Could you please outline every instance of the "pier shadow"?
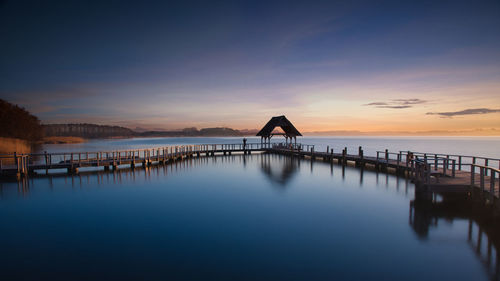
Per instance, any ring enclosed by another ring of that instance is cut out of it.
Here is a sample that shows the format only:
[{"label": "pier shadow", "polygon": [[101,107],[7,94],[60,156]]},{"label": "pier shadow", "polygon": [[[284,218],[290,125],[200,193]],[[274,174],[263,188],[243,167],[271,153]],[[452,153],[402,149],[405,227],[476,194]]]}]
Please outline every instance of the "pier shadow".
[{"label": "pier shadow", "polygon": [[409,224],[420,239],[424,241],[429,240],[429,233],[440,226],[440,221],[444,220],[450,222],[457,220],[464,220],[468,222],[468,231],[464,236],[464,242],[468,243],[478,259],[481,263],[490,280],[500,280],[500,218],[491,210],[492,206],[485,206],[484,202],[473,196],[467,196],[460,194],[448,194],[439,200],[433,195],[426,199],[417,197],[410,202],[409,219]]}]

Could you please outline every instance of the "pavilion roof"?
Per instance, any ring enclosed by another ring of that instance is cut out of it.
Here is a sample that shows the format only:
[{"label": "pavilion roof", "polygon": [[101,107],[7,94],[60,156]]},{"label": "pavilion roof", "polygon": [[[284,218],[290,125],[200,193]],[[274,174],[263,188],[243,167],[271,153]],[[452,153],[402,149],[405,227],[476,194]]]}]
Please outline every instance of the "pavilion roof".
[{"label": "pavilion roof", "polygon": [[256,136],[267,137],[274,135],[273,132],[276,127],[280,127],[284,132],[284,136],[290,137],[303,136],[283,114],[282,116],[280,116],[272,117],[270,121],[258,132]]}]

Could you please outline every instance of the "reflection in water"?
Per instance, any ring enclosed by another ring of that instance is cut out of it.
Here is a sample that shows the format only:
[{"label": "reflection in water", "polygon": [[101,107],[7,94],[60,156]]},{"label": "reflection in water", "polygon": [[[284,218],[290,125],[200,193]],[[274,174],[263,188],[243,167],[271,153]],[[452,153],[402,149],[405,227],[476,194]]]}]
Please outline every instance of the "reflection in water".
[{"label": "reflection in water", "polygon": [[446,194],[439,202],[435,198],[431,200],[419,199],[412,200],[410,203],[410,212],[409,223],[419,238],[428,241],[430,229],[439,227],[439,220],[444,219],[451,222],[455,219],[466,219],[468,222],[468,232],[464,238],[475,253],[491,280],[500,280],[500,252],[498,252],[500,244],[500,227],[491,210],[487,209],[470,198],[464,198],[459,195],[454,195]]},{"label": "reflection in water", "polygon": [[[273,185],[277,186],[286,187],[286,185],[290,183],[295,173],[297,172],[300,165],[300,159],[296,158],[279,155],[271,154],[265,154],[261,156],[261,170],[266,176]],[[311,170],[312,168],[312,160],[311,162]]]}]

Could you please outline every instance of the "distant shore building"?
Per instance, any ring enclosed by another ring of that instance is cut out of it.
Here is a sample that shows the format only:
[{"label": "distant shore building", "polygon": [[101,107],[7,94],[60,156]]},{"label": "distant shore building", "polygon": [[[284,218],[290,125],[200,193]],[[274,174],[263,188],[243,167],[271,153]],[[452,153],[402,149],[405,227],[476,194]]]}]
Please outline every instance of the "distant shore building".
[{"label": "distant shore building", "polygon": [[[256,136],[261,136],[261,143],[270,143],[271,138],[276,135],[281,135],[285,137],[287,144],[289,139],[291,144],[293,139],[296,144],[296,136],[303,136],[286,117],[283,115],[281,116],[272,117],[270,121],[268,121],[266,125],[258,132]],[[283,132],[275,132],[276,127],[280,127]]]}]

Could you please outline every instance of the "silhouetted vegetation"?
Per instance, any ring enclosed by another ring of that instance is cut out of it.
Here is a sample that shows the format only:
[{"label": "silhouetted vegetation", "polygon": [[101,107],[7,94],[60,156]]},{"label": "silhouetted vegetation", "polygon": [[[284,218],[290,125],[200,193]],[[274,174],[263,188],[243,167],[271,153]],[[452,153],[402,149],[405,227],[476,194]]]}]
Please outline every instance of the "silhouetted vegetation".
[{"label": "silhouetted vegetation", "polygon": [[12,104],[4,100],[0,99],[0,137],[14,138],[26,140],[34,142],[35,141],[39,141],[43,136],[43,131],[39,119],[23,108]]},{"label": "silhouetted vegetation", "polygon": [[181,130],[163,131],[153,131],[137,132],[127,128],[118,126],[112,126],[91,124],[87,124],[55,124],[43,125],[44,132],[47,137],[70,137],[93,138],[127,137],[194,137],[229,136],[237,136],[252,135],[256,132],[247,130],[245,131],[241,131],[225,127],[209,128],[204,128],[199,130],[195,127],[187,128]]},{"label": "silhouetted vegetation", "polygon": [[194,127],[186,128],[181,130],[171,131],[148,131],[134,134],[137,136],[146,137],[200,137],[231,136],[242,136],[246,134],[238,130],[233,129],[224,127],[210,128],[204,128],[199,130]]},{"label": "silhouetted vegetation", "polygon": [[99,138],[122,137],[130,137],[134,136],[135,132],[130,129],[118,126],[114,126],[91,124],[84,123],[80,124],[58,124],[42,125],[46,136],[50,137],[53,136],[73,137],[92,138]]}]

